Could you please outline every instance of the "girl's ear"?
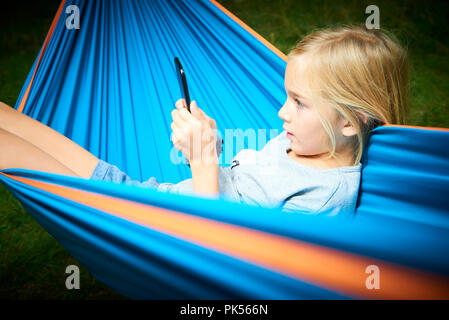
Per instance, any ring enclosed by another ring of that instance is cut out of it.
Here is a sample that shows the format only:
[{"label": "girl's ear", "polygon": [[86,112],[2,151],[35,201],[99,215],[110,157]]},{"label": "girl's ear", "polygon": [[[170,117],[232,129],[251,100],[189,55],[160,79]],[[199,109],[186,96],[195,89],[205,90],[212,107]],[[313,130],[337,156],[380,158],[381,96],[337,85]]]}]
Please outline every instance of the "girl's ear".
[{"label": "girl's ear", "polygon": [[353,136],[357,134],[357,131],[351,123],[346,119],[344,119],[344,123],[341,129],[341,132],[344,136],[348,137]]},{"label": "girl's ear", "polygon": [[[343,135],[348,137],[353,136],[357,134],[357,130],[356,129],[347,119],[343,119],[343,125],[341,131]],[[360,120],[361,118],[362,122],[366,124],[368,119],[368,117],[363,113],[359,112]]]}]

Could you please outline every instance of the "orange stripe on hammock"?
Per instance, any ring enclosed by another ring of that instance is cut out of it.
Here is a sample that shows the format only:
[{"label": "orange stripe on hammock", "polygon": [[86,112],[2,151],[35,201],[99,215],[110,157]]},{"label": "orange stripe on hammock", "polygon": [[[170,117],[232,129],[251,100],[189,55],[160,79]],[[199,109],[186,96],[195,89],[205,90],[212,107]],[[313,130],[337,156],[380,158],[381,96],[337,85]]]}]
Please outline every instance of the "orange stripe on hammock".
[{"label": "orange stripe on hammock", "polygon": [[416,129],[427,130],[444,131],[449,132],[449,128],[433,127],[416,126],[408,125],[387,124],[386,124],[381,126],[386,127],[390,127],[407,128],[411,128]]},{"label": "orange stripe on hammock", "polygon": [[[281,236],[188,214],[73,188],[0,173],[17,181],[82,204],[171,236],[190,242],[247,262],[350,297],[368,299],[449,299],[449,279],[439,275],[376,259]],[[365,285],[368,275],[365,271],[368,265],[377,265],[380,270],[380,289],[368,290]]]},{"label": "orange stripe on hammock", "polygon": [[46,37],[37,62],[31,79],[25,92],[23,96],[20,104],[17,110],[20,112],[23,112],[24,107],[26,103],[29,93],[38,68],[43,55],[45,51],[50,40],[56,25],[62,12],[63,6],[65,0],[62,0],[60,4],[57,12],[53,20],[49,30]]}]

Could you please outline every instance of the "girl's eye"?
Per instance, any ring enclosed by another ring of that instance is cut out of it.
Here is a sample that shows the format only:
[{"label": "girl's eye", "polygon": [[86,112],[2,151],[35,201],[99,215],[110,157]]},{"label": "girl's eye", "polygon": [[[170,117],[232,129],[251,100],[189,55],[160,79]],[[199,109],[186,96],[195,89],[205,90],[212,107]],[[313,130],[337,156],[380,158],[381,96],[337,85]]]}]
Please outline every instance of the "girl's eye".
[{"label": "girl's eye", "polygon": [[304,106],[300,100],[296,99],[295,100],[296,102],[298,106],[304,107],[302,106]]}]

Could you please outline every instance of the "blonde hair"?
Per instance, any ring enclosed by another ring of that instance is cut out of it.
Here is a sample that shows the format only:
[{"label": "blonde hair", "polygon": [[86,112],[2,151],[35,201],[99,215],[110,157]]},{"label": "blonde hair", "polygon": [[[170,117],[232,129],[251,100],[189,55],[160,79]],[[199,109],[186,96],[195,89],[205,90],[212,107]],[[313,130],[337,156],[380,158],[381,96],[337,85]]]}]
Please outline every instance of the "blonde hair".
[{"label": "blonde hair", "polygon": [[[326,29],[317,31],[306,36],[288,53],[288,59],[307,53],[314,57],[306,67],[312,97],[318,97],[324,100],[338,111],[340,117],[346,118],[358,132],[349,142],[354,151],[354,165],[360,161],[371,130],[381,124],[404,124],[407,116],[409,87],[408,78],[408,66],[406,52],[395,37],[382,30],[370,30],[357,26],[345,26],[334,29]],[[335,134],[329,121],[319,112],[321,121],[330,139],[331,145],[330,157],[335,156],[336,148]]]}]

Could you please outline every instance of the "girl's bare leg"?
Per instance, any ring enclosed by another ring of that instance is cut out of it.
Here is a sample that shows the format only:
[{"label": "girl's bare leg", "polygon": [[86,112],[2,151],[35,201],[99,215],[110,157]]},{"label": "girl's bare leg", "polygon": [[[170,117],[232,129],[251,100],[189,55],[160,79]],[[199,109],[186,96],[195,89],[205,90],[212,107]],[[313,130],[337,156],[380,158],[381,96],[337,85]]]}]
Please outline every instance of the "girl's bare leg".
[{"label": "girl's bare leg", "polygon": [[[23,168],[56,173],[62,173],[75,175],[86,178],[90,178],[99,160],[97,157],[60,133],[32,118],[26,115],[21,113],[5,104],[0,101],[0,127],[3,131],[0,141],[1,149],[0,166],[8,165],[6,168]],[[45,162],[41,164],[37,159],[33,159],[33,155],[38,157]],[[9,141],[13,143],[9,148],[5,142]],[[5,153],[3,147],[11,153]],[[20,156],[12,156],[12,154],[20,154]],[[33,152],[27,156],[26,152]],[[17,151],[12,150],[17,146]],[[44,154],[48,154],[46,158]]]},{"label": "girl's bare leg", "polygon": [[19,137],[7,131],[0,128],[0,170],[11,168],[21,168],[54,173],[73,176],[78,176],[77,174],[34,145]]}]

